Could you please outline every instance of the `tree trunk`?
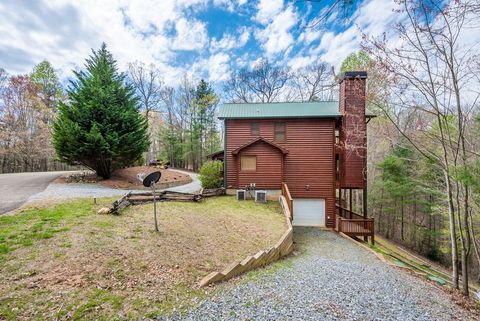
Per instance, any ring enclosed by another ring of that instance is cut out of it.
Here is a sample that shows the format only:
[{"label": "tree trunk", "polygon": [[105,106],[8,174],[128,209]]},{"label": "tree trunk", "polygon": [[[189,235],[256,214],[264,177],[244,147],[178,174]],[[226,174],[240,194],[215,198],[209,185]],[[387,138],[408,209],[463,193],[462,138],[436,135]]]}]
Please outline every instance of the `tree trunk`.
[{"label": "tree trunk", "polygon": [[455,289],[459,288],[458,260],[458,250],[456,234],[455,211],[453,202],[453,198],[451,184],[451,180],[447,168],[442,171],[444,172],[447,194],[448,211],[449,219],[450,236],[451,244],[451,249],[452,271],[452,282]]},{"label": "tree trunk", "polygon": [[465,197],[464,195],[464,211],[463,216],[465,231],[465,241],[462,248],[462,291],[465,296],[469,296],[469,282],[468,271],[469,259],[471,247],[471,238],[469,225],[469,213],[470,209],[469,204],[469,187],[465,183],[464,188]]},{"label": "tree trunk", "polygon": [[404,241],[404,197],[402,196],[400,200],[401,202],[401,240]]},{"label": "tree trunk", "polygon": [[[428,242],[427,245],[428,251],[429,253],[432,249],[432,234],[434,235],[435,230],[434,232],[433,219],[432,206],[431,206],[433,199],[432,201],[432,196],[430,193],[429,198],[429,221],[429,231],[427,241]],[[433,230],[432,231],[432,226],[433,226]]]},{"label": "tree trunk", "polygon": [[378,223],[377,221],[378,227],[378,231],[381,235],[382,230],[381,227],[382,227],[381,222],[382,222],[383,210],[383,205],[384,189],[382,185],[381,194],[380,200],[381,199],[379,212]]},{"label": "tree trunk", "polygon": [[416,239],[417,221],[417,197],[415,192],[414,195],[413,209],[412,213],[413,215],[412,229],[411,236],[412,234],[411,242],[412,244],[414,249],[417,249],[416,245],[417,243]]},{"label": "tree trunk", "polygon": [[476,258],[477,258],[477,263],[479,270],[479,272],[477,276],[477,282],[479,282],[480,280],[480,252],[477,244],[473,222],[472,213],[470,212],[469,214],[470,224],[469,226],[471,230],[470,232],[472,239],[472,243]]}]

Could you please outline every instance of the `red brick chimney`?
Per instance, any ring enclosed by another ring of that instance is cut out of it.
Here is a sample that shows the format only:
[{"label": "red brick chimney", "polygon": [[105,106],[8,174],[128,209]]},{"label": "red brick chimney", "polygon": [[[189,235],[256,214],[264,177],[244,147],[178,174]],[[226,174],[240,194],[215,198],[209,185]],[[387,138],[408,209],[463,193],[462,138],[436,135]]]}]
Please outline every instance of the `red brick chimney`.
[{"label": "red brick chimney", "polygon": [[339,110],[342,115],[340,126],[340,184],[342,188],[364,188],[366,176],[366,120],[365,109],[367,72],[363,71],[358,71],[354,72],[345,72],[340,78]]}]

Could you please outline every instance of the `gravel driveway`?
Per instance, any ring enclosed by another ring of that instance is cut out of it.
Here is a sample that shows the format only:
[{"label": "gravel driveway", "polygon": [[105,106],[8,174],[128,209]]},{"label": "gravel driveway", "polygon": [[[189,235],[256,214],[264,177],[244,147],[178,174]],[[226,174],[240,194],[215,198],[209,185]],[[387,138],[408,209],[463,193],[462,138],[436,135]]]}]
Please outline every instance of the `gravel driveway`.
[{"label": "gravel driveway", "polygon": [[[47,200],[53,200],[73,198],[92,197],[108,197],[124,195],[126,193],[130,191],[137,192],[137,190],[116,189],[110,188],[97,184],[71,183],[66,184],[62,183],[51,183],[45,190],[32,196],[28,200],[28,202],[35,202]],[[176,171],[187,174],[192,178],[192,182],[187,184],[165,189],[166,190],[189,193],[193,193],[198,191],[201,189],[201,185],[198,179],[198,174],[179,170],[174,170]]]},{"label": "gravel driveway", "polygon": [[452,302],[448,296],[434,286],[401,270],[390,266],[376,258],[373,254],[332,232],[311,228],[295,228],[294,235],[298,255],[290,258],[277,270],[273,269],[260,271],[258,277],[235,283],[231,286],[226,286],[214,297],[206,300],[183,316],[175,315],[168,318],[159,317],[160,320],[302,320],[475,320],[474,316],[470,315]]}]

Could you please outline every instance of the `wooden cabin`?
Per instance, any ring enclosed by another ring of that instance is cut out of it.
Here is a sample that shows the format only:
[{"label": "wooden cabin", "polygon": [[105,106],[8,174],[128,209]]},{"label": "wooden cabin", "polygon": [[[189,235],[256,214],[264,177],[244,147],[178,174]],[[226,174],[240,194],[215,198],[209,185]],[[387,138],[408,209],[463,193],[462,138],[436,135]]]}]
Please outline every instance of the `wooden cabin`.
[{"label": "wooden cabin", "polygon": [[[366,219],[366,192],[366,127],[368,117],[365,112],[365,100],[366,72],[347,72],[340,79],[340,88],[339,101],[301,102],[281,103],[253,103],[249,104],[233,103],[223,104],[220,108],[219,117],[224,123],[224,184],[228,192],[232,193],[255,182],[256,189],[266,190],[270,196],[275,197],[282,193],[291,200],[290,204],[293,215],[293,225],[302,226],[317,226],[334,228],[340,225],[346,226],[356,219]],[[353,208],[361,209],[362,215],[354,213]],[[353,201],[362,202],[361,207]],[[351,220],[339,223],[341,219]]]}]

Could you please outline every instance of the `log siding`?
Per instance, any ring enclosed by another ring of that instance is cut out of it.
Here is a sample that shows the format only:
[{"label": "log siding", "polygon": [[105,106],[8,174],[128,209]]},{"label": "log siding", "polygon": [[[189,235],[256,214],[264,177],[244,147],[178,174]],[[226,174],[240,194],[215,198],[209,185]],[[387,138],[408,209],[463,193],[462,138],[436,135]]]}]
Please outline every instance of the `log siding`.
[{"label": "log siding", "polygon": [[[282,181],[288,184],[292,198],[323,198],[326,202],[326,226],[333,227],[335,223],[335,191],[334,187],[335,177],[335,151],[334,147],[335,139],[335,119],[319,118],[317,119],[262,119],[258,120],[261,135],[255,136],[251,134],[251,120],[241,119],[226,119],[225,161],[226,165],[226,187],[235,189],[242,188],[251,183],[255,183],[258,189],[281,189]],[[257,156],[257,171],[249,173],[239,171],[239,158],[243,154]],[[261,137],[288,150],[288,154],[284,154],[277,148],[261,140],[241,150],[237,155],[233,155],[232,151],[259,137]],[[274,141],[275,135],[275,123],[284,122],[286,141]]]}]

